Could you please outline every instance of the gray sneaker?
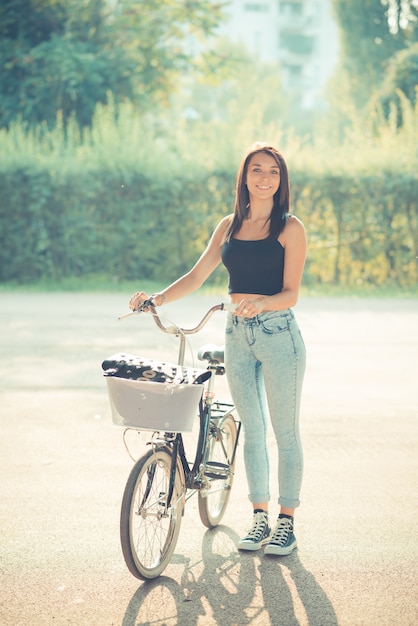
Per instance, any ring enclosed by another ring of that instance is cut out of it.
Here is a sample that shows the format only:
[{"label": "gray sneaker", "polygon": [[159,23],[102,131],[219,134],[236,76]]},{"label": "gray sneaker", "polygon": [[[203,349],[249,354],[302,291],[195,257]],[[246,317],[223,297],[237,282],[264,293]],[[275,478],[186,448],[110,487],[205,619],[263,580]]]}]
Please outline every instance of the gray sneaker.
[{"label": "gray sneaker", "polygon": [[296,537],[293,532],[293,521],[288,518],[279,518],[275,529],[272,534],[270,539],[265,548],[264,554],[269,555],[275,555],[282,556],[290,554],[297,545]]},{"label": "gray sneaker", "polygon": [[238,549],[252,551],[258,550],[267,540],[270,534],[271,530],[268,523],[268,513],[263,511],[254,513],[253,520],[253,525],[245,537],[238,542]]}]

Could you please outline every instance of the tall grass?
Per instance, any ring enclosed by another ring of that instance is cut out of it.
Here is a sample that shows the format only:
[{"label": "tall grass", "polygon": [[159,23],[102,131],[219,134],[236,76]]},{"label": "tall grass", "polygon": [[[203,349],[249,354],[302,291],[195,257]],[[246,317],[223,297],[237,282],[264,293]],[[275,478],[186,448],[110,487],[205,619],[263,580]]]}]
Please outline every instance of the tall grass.
[{"label": "tall grass", "polygon": [[278,146],[286,156],[290,166],[299,170],[347,173],[355,171],[418,171],[418,99],[415,106],[400,93],[403,124],[398,126],[399,115],[395,106],[387,119],[378,107],[369,108],[367,115],[353,114],[342,130],[331,112],[322,116],[309,136],[301,137],[291,128],[285,128],[280,117],[266,122],[264,113],[269,104],[267,95],[264,104],[262,95],[243,109],[237,101],[229,102],[222,118],[188,121],[175,110],[139,115],[132,104],[126,103],[116,109],[111,102],[108,106],[98,105],[92,127],[81,132],[75,121],[71,120],[65,130],[59,117],[53,131],[41,126],[29,129],[20,122],[13,123],[9,130],[0,129],[0,167],[5,168],[14,163],[21,167],[41,163],[52,170],[81,168],[88,171],[98,168],[127,171],[133,162],[147,175],[157,170],[159,174],[181,171],[184,167],[211,170],[226,166],[236,168],[244,150],[255,141],[268,141]]}]

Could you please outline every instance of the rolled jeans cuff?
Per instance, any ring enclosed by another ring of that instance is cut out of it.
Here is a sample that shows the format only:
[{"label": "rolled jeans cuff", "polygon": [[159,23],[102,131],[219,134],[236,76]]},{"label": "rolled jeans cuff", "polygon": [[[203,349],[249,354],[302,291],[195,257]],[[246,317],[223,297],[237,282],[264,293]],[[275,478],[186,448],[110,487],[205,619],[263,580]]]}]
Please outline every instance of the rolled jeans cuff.
[{"label": "rolled jeans cuff", "polygon": [[290,509],[299,507],[300,504],[300,500],[296,500],[280,497],[279,496],[278,501],[279,505],[285,508],[290,508]]}]

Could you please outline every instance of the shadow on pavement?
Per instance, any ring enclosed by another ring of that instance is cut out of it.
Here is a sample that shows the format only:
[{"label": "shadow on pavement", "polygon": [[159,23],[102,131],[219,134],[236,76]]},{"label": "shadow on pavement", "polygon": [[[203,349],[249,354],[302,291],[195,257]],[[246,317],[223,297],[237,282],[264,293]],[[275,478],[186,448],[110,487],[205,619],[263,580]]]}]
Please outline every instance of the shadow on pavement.
[{"label": "shadow on pavement", "polygon": [[281,559],[265,557],[259,553],[242,553],[235,550],[238,537],[233,530],[224,525],[205,533],[202,548],[202,561],[192,565],[180,555],[173,555],[173,565],[185,565],[180,584],[168,576],[162,576],[155,580],[143,583],[137,590],[131,599],[126,610],[122,626],[145,626],[149,625],[172,626],[179,625],[184,626],[211,625],[234,626],[248,624],[260,624],[272,626],[297,626],[301,623],[325,626],[338,626],[336,615],[329,599],[312,574],[304,568],[296,552],[289,556]]},{"label": "shadow on pavement", "polygon": [[273,557],[263,557],[260,562],[260,582],[262,590],[265,608],[270,618],[271,625],[275,626],[279,624],[286,625],[300,624],[300,617],[305,614],[304,623],[323,626],[338,626],[337,618],[333,607],[328,597],[311,572],[305,569],[299,558],[296,550],[290,556],[280,559]]}]

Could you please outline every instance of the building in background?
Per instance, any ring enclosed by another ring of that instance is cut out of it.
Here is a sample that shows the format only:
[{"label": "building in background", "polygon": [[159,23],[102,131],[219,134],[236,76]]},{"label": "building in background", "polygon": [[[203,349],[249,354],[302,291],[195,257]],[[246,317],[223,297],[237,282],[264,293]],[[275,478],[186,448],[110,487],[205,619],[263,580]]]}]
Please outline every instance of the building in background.
[{"label": "building in background", "polygon": [[219,35],[244,46],[256,58],[264,62],[279,63],[282,75],[283,87],[295,96],[303,109],[313,109],[321,106],[321,93],[326,82],[333,72],[338,58],[338,37],[337,26],[332,14],[331,0],[230,0],[226,10],[227,18],[219,31]]}]

